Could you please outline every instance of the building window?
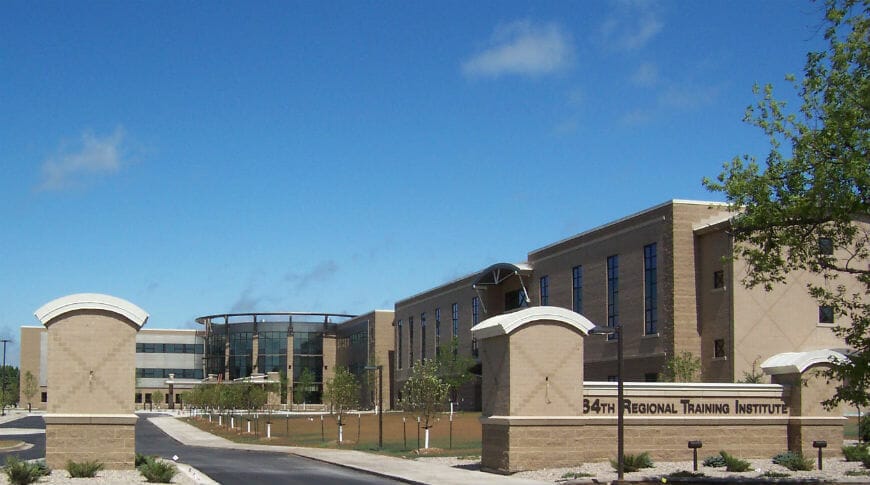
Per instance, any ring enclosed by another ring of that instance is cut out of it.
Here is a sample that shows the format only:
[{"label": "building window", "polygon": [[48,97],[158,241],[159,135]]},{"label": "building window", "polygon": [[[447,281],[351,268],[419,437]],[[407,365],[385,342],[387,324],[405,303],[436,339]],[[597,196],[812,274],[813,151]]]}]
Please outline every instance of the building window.
[{"label": "building window", "polygon": [[441,315],[440,308],[436,308],[435,311],[435,352],[436,358],[440,352],[441,322]]},{"label": "building window", "polygon": [[834,324],[834,312],[833,307],[829,306],[819,306],[819,323],[824,324]]},{"label": "building window", "polygon": [[608,375],[606,379],[608,383],[609,382],[617,382],[618,380],[616,375]]},{"label": "building window", "polygon": [[721,359],[726,357],[725,350],[725,339],[714,339],[714,358]]},{"label": "building window", "polygon": [[646,373],[645,372],[644,377],[645,382],[658,382],[659,373]]},{"label": "building window", "polygon": [[572,270],[572,310],[577,313],[582,313],[583,307],[582,293],[583,281],[583,275],[582,266],[575,266]]},{"label": "building window", "polygon": [[645,316],[645,335],[653,335],[658,332],[657,327],[657,245],[655,243],[644,246],[644,290],[645,296],[644,300]]},{"label": "building window", "polygon": [[456,338],[458,337],[459,311],[459,307],[458,303],[452,303],[452,337]]},{"label": "building window", "polygon": [[413,354],[414,346],[414,328],[413,324],[414,320],[412,316],[409,316],[408,319],[409,346],[408,352],[409,358],[409,366],[414,366],[414,358]]},{"label": "building window", "polygon": [[427,359],[426,350],[426,313],[423,311],[420,315],[421,335],[421,359]]},{"label": "building window", "polygon": [[47,392],[41,392],[41,402],[43,403],[47,403]]},{"label": "building window", "polygon": [[714,271],[713,276],[713,289],[725,288],[725,278],[723,269],[722,270]]},{"label": "building window", "polygon": [[134,402],[138,404],[142,403],[142,393],[135,393],[135,395]]},{"label": "building window", "polygon": [[832,256],[834,252],[833,242],[832,238],[824,237],[819,239],[818,246],[819,244],[819,255]]},{"label": "building window", "polygon": [[[616,328],[618,324],[618,255],[607,256],[607,327]],[[616,340],[616,332],[608,334],[607,340]]]},{"label": "building window", "polygon": [[397,337],[398,347],[397,366],[400,370],[403,366],[403,357],[402,359],[403,351],[403,337],[402,324],[402,320],[399,320],[397,324]]},{"label": "building window", "polygon": [[549,304],[549,279],[548,275],[540,277],[540,305],[545,306]]},{"label": "building window", "polygon": [[517,308],[526,307],[528,304],[524,290],[518,289],[519,290],[510,291],[505,293],[505,311],[513,310]]}]

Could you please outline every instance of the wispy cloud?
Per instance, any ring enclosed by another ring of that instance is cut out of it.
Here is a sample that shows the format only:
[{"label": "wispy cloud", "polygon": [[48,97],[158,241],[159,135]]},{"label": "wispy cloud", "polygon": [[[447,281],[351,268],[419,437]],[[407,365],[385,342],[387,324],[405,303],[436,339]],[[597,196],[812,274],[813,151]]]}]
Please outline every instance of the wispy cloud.
[{"label": "wispy cloud", "polygon": [[41,165],[42,179],[37,189],[47,191],[62,190],[68,188],[88,184],[95,177],[103,176],[116,173],[128,163],[124,151],[125,132],[122,127],[117,127],[113,133],[105,136],[100,136],[88,131],[84,132],[78,141],[70,146],[62,146],[55,155],[45,160]]},{"label": "wispy cloud", "polygon": [[338,272],[339,268],[334,260],[327,260],[319,263],[307,272],[298,273],[296,272],[288,272],[285,276],[285,280],[292,283],[295,291],[297,292],[313,284],[324,282],[329,280]]},{"label": "wispy cloud", "polygon": [[558,25],[553,23],[537,24],[527,20],[513,22],[497,27],[485,49],[471,57],[462,64],[462,72],[469,77],[482,77],[495,78],[505,75],[539,76],[556,72],[571,65],[574,50],[570,36]]},{"label": "wispy cloud", "polygon": [[631,82],[635,85],[643,87],[654,87],[659,81],[659,72],[658,67],[655,63],[649,62],[643,62],[638,68],[631,77]]},{"label": "wispy cloud", "polygon": [[613,11],[602,24],[599,29],[601,40],[607,48],[618,50],[634,50],[644,46],[664,29],[664,24],[659,14],[657,3],[651,0],[623,0],[616,3]]},{"label": "wispy cloud", "polygon": [[717,85],[711,86],[684,85],[682,86],[670,86],[661,93],[658,100],[661,105],[668,108],[674,108],[684,110],[691,110],[699,108],[712,102],[718,97],[722,87]]}]

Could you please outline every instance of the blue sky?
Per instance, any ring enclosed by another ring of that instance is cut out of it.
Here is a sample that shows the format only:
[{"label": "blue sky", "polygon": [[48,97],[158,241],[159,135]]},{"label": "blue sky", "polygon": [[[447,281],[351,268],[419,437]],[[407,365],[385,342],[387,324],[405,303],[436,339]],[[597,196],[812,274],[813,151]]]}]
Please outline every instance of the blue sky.
[{"label": "blue sky", "polygon": [[[774,82],[781,98],[793,96],[783,75],[801,72],[806,52],[825,45],[819,29],[822,5],[803,1],[729,2],[477,2],[5,2],[0,9],[0,151],[3,167],[0,244],[0,334],[18,341],[18,326],[38,324],[32,311],[54,298],[77,292],[104,292],[130,300],[151,313],[149,328],[193,327],[196,316],[233,311],[323,311],[357,313],[392,307],[394,301],[499,261],[522,261],[530,250],[673,198],[717,200],[702,188],[700,178],[717,174],[723,162],[743,152],[764,156],[767,144],[760,132],[740,122],[754,83]],[[8,360],[17,362],[17,347],[11,347]]]}]

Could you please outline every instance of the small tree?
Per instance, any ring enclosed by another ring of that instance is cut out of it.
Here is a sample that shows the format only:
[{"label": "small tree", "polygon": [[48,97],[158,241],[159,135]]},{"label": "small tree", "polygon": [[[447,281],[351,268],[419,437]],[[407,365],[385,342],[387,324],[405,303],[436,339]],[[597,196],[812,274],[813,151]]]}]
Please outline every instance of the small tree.
[{"label": "small tree", "polygon": [[324,394],[324,401],[330,403],[332,410],[337,416],[339,432],[338,442],[341,443],[343,438],[342,431],[343,422],[341,417],[350,409],[358,408],[359,402],[360,384],[356,376],[344,367],[338,367],[335,372],[335,376],[330,381],[326,382]]},{"label": "small tree", "polygon": [[158,409],[162,403],[163,405],[165,400],[164,393],[160,390],[155,390],[152,394],[152,403],[158,407]]},{"label": "small tree", "polygon": [[23,388],[22,390],[28,404],[28,411],[31,411],[32,401],[38,391],[38,384],[37,380],[33,374],[29,370],[25,372],[23,380]]},{"label": "small tree", "polygon": [[294,400],[296,404],[306,404],[308,396],[315,384],[316,375],[308,368],[303,368],[301,372],[298,380],[294,383],[295,385],[293,394]]},{"label": "small tree", "polygon": [[439,351],[437,356],[438,366],[438,374],[442,380],[448,387],[448,394],[452,402],[457,402],[460,387],[475,377],[470,370],[477,364],[475,360],[468,356],[459,355],[458,348],[459,342],[458,337],[453,337],[447,346],[442,346]]},{"label": "small tree", "polygon": [[424,448],[429,448],[429,430],[434,423],[434,418],[437,412],[441,410],[446,400],[450,387],[440,376],[439,363],[435,360],[422,360],[424,361],[415,363],[410,376],[406,381],[402,389],[403,397],[400,403],[402,409],[416,414],[421,418],[425,432]]},{"label": "small tree", "polygon": [[743,371],[743,379],[738,382],[742,383],[757,384],[761,383],[765,373],[758,369],[759,361],[759,357],[752,361],[751,371]]},{"label": "small tree", "polygon": [[667,360],[664,367],[663,372],[665,380],[671,382],[697,382],[699,377],[699,372],[701,368],[701,363],[700,358],[696,357],[690,352],[685,351],[675,355]]}]

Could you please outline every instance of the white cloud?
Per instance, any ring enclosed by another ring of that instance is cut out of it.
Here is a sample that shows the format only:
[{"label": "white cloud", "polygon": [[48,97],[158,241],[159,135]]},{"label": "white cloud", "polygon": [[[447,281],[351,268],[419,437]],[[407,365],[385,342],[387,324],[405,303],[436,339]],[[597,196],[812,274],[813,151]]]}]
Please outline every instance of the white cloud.
[{"label": "white cloud", "polygon": [[43,162],[41,167],[42,179],[39,186],[39,190],[60,190],[74,186],[87,184],[92,177],[116,173],[129,162],[124,159],[123,146],[125,135],[123,128],[118,127],[112,134],[102,137],[87,131],[82,134],[78,143],[71,147],[62,147],[55,156],[49,158]]},{"label": "white cloud", "polygon": [[556,24],[536,24],[529,21],[517,21],[497,28],[489,43],[489,47],[473,56],[462,64],[462,70],[465,75],[471,77],[497,77],[510,74],[533,76],[553,73],[565,68],[572,63],[574,50],[570,37]]},{"label": "white cloud", "polygon": [[660,17],[656,3],[651,0],[624,0],[616,3],[614,10],[601,26],[599,30],[602,42],[610,49],[619,50],[635,50],[645,45],[663,30],[664,24]]}]

